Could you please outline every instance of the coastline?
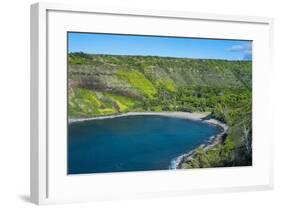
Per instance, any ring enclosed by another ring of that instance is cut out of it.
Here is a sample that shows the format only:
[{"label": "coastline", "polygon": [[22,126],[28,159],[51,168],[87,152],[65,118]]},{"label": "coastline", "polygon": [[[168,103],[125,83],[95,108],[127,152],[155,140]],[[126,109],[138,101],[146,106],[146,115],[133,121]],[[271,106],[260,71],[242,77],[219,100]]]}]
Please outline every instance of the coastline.
[{"label": "coastline", "polygon": [[192,113],[186,112],[169,112],[163,111],[165,112],[131,112],[113,115],[105,116],[101,116],[85,118],[72,118],[68,119],[69,124],[70,123],[73,123],[87,121],[93,120],[110,119],[114,118],[130,116],[145,115],[156,115],[170,117],[187,119],[194,120],[200,120],[204,121],[203,119],[209,115],[209,113],[207,112],[203,113],[199,112]]},{"label": "coastline", "polygon": [[212,148],[223,141],[221,140],[226,136],[228,128],[229,128],[227,124],[224,123],[212,118],[207,117],[211,114],[207,112],[196,112],[192,113],[186,112],[128,112],[128,113],[106,116],[94,117],[86,118],[68,119],[69,124],[80,122],[93,120],[110,119],[129,116],[146,115],[156,115],[170,117],[186,119],[192,120],[199,121],[210,124],[210,125],[214,125],[218,127],[222,130],[219,134],[215,135],[212,136],[207,143],[203,144],[202,144],[198,147],[190,151],[179,156],[173,160],[171,162],[169,169],[181,169],[181,164],[188,161],[192,160],[192,159],[196,152],[198,148],[203,148],[203,150],[207,150]]},{"label": "coastline", "polygon": [[212,119],[202,120],[202,121],[210,124],[215,125],[222,129],[222,131],[218,134],[211,137],[210,138],[208,142],[209,143],[202,144],[198,147],[182,155],[181,155],[172,161],[171,164],[170,169],[181,169],[181,165],[185,162],[191,161],[196,153],[196,152],[198,148],[203,148],[203,150],[208,150],[221,143],[224,137],[227,135],[228,125],[215,119],[211,118]]}]

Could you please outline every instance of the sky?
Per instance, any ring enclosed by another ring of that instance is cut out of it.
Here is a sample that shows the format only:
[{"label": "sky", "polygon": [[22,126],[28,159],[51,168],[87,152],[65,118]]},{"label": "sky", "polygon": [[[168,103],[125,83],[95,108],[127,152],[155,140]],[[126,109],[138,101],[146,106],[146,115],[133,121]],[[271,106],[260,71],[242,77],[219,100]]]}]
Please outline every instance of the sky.
[{"label": "sky", "polygon": [[193,58],[208,59],[242,60],[252,60],[252,41],[240,40],[207,39],[189,38],[154,36],[123,35],[88,33],[68,32],[68,52],[82,52],[92,54],[124,55],[160,56],[167,57]]}]

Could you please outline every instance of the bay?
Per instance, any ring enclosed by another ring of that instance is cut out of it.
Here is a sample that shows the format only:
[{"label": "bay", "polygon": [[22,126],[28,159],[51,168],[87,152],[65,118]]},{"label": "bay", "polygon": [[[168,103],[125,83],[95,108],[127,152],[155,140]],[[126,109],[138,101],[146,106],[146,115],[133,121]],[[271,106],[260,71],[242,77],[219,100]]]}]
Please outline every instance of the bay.
[{"label": "bay", "polygon": [[174,117],[169,117],[154,115],[135,115],[129,116],[70,123],[68,126],[68,143],[67,147],[68,159],[68,174],[102,173],[115,172],[140,171],[157,170],[167,170],[170,168],[172,161],[181,155],[186,153],[209,141],[210,137],[217,134],[222,130],[218,127],[204,122]]}]

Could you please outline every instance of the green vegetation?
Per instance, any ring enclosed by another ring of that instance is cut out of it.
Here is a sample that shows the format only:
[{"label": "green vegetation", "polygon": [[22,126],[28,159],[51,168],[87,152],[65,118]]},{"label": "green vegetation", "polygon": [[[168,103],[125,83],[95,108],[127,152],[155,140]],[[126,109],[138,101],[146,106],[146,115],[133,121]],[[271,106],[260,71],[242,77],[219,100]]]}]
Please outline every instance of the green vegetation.
[{"label": "green vegetation", "polygon": [[100,116],[117,114],[132,111],[175,111],[198,112],[211,112],[210,116],[228,124],[229,128],[227,134],[222,143],[208,150],[198,148],[192,160],[183,163],[180,168],[216,167],[225,166],[252,165],[252,150],[251,146],[252,140],[252,65],[251,61],[202,60],[177,58],[145,56],[127,56],[93,55],[81,53],[69,53],[68,86],[68,111],[71,118]]},{"label": "green vegetation", "polygon": [[112,94],[110,93],[94,92],[90,90],[81,88],[70,89],[69,96],[69,100],[68,104],[69,114],[73,117],[89,117],[90,115],[95,116],[101,116],[127,112],[134,108],[139,103],[132,99],[124,96]]},{"label": "green vegetation", "polygon": [[141,73],[135,70],[120,70],[117,72],[117,76],[126,81],[133,87],[139,91],[142,94],[150,99],[153,99],[157,92],[152,83]]}]

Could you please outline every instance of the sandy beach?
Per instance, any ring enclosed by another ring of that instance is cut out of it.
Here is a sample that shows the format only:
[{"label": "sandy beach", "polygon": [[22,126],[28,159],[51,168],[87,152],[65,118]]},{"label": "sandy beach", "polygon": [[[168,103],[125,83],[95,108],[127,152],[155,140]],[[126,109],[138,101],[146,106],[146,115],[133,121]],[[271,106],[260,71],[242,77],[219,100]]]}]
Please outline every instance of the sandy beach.
[{"label": "sandy beach", "polygon": [[69,122],[70,123],[87,121],[92,120],[106,119],[122,117],[130,116],[143,115],[158,115],[162,116],[171,117],[181,118],[195,120],[201,120],[210,114],[207,112],[202,112],[204,113],[198,112],[193,113],[185,112],[127,112],[129,113],[117,114],[119,115],[101,116],[97,117],[81,118],[71,118],[68,120]]}]

